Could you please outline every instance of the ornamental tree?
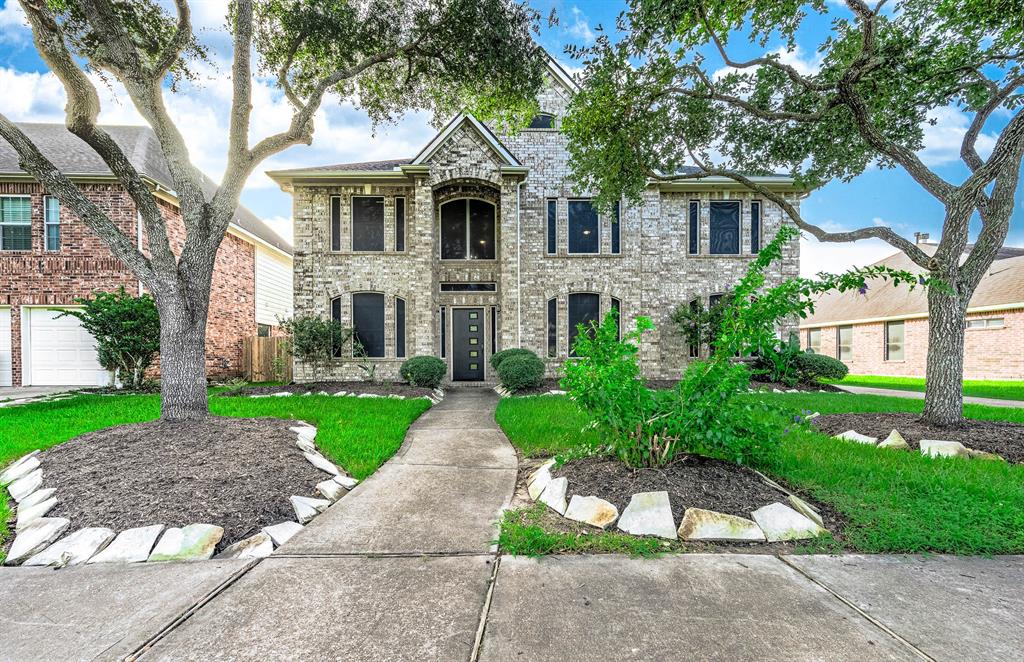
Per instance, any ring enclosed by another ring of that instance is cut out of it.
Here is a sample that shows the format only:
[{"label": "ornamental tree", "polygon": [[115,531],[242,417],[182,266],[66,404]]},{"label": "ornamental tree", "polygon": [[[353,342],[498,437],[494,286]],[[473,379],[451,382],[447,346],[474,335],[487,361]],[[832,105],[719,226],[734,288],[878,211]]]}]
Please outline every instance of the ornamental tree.
[{"label": "ornamental tree", "polygon": [[[928,290],[930,322],[925,420],[937,425],[955,425],[962,420],[962,379],[965,312],[971,296],[1006,238],[1024,155],[1024,115],[1020,111],[1023,80],[1024,26],[1020,12],[1004,3],[969,0],[882,0],[870,6],[861,0],[698,0],[691,2],[633,1],[618,22],[624,36],[615,42],[603,35],[592,48],[574,51],[584,62],[583,87],[564,122],[576,181],[599,192],[604,205],[624,194],[635,200],[651,181],[676,181],[716,175],[730,178],[778,205],[796,226],[824,242],[845,242],[878,237],[900,250],[943,286]],[[871,226],[848,232],[829,232],[807,221],[786,197],[761,185],[750,176],[784,169],[809,192],[835,180],[847,181],[871,166],[902,169],[945,208],[941,238],[933,256],[890,228]],[[972,116],[959,150],[966,174],[960,182],[949,181],[927,166],[918,156],[929,111],[954,106]],[[810,14],[830,15],[832,21],[816,48],[821,64],[814,72],[799,71],[781,56],[795,49],[795,35]],[[1002,125],[990,155],[978,150],[979,135]],[[761,54],[743,59],[734,56],[734,40],[747,40]],[[981,222],[973,250],[964,258],[972,217]],[[772,37],[782,37],[786,46],[780,51],[766,48]]]},{"label": "ornamental tree", "polygon": [[[176,81],[189,76],[197,58],[207,57],[207,49],[193,33],[189,1],[173,0],[173,15],[155,0],[19,0],[29,22],[37,51],[62,84],[67,96],[66,125],[101,157],[136,204],[149,244],[144,252],[78,186],[56,168],[16,125],[0,114],[0,134],[19,153],[21,167],[94,231],[118,258],[127,264],[152,294],[160,314],[162,419],[194,419],[206,416],[205,333],[215,255],[237,207],[245,181],[264,160],[294,145],[312,143],[314,114],[329,93],[353,100],[376,122],[393,120],[410,109],[427,110],[442,118],[465,107],[484,118],[517,124],[530,115],[543,77],[544,54],[532,39],[538,15],[525,4],[511,0],[234,0],[227,18],[232,40],[230,116],[227,165],[215,194],[204,193],[203,176],[192,164],[183,138],[167,112]],[[174,184],[186,232],[181,251],[174,253],[157,201],[124,152],[98,122],[99,96],[86,71],[96,71],[122,83],[134,105],[154,130]],[[255,74],[271,78],[292,106],[289,128],[251,143],[252,82]]]}]

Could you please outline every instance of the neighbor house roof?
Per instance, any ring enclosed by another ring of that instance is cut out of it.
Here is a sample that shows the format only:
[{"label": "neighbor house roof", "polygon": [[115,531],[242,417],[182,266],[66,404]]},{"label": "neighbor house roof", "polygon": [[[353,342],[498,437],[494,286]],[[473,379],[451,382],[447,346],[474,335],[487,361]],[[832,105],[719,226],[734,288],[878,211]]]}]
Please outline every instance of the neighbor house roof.
[{"label": "neighbor house roof", "polygon": [[[849,324],[927,316],[928,308],[926,288],[918,287],[911,291],[907,285],[895,286],[889,281],[875,279],[870,282],[867,292],[861,295],[857,290],[825,293],[815,302],[815,312],[800,324],[802,328]],[[981,280],[969,304],[968,312],[1024,307],[1024,249],[1006,246],[999,253],[986,274]],[[919,274],[926,271],[914,263],[904,253],[899,252],[874,264]],[[918,248],[932,255],[937,247],[933,244],[919,244]]]},{"label": "neighbor house roof", "polygon": [[[111,178],[112,173],[103,160],[91,147],[61,124],[51,123],[16,123],[51,162],[65,175],[79,178],[94,177]],[[173,194],[174,185],[155,134],[148,126],[111,125],[103,127],[120,147],[139,174]],[[238,230],[291,255],[293,247],[268,227],[266,223],[243,205],[239,205],[232,223]],[[0,177],[28,177],[20,167],[18,154],[6,141],[0,140]],[[204,175],[202,184],[206,195],[210,198],[217,189],[217,184]]]}]

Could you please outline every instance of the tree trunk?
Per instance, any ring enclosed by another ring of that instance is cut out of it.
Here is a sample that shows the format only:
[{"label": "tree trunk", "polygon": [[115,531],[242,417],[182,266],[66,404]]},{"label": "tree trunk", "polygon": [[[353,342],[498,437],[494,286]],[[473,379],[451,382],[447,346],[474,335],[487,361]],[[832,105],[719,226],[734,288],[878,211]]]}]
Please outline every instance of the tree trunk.
[{"label": "tree trunk", "polygon": [[930,287],[928,293],[929,329],[929,342],[927,356],[925,405],[923,415],[925,421],[936,426],[957,426],[963,423],[963,393],[962,386],[966,307],[971,293],[951,292],[941,287]]},{"label": "tree trunk", "polygon": [[161,420],[198,420],[204,418],[208,412],[205,358],[205,338],[209,293],[207,288],[205,300],[186,303],[180,294],[157,298],[161,330],[160,357],[161,389]]}]

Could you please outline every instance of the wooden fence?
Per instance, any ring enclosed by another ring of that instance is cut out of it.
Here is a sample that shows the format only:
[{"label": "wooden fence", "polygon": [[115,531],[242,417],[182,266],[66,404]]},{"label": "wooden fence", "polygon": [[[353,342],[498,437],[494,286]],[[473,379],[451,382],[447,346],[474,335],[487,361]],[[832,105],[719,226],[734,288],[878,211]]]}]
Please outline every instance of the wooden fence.
[{"label": "wooden fence", "polygon": [[293,364],[291,355],[288,351],[287,338],[277,337],[251,337],[243,340],[243,361],[245,380],[252,382],[282,381],[289,384],[293,377]]}]

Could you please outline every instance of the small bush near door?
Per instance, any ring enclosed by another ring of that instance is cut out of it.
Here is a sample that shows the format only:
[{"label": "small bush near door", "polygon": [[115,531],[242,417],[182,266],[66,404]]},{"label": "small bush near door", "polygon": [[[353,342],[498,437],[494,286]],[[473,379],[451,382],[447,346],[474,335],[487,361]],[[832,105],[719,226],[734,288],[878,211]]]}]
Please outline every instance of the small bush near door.
[{"label": "small bush near door", "polygon": [[493,369],[497,371],[502,361],[513,356],[528,356],[537,358],[537,356],[532,350],[521,348],[508,348],[495,353],[490,357],[490,364]]},{"label": "small bush near door", "polygon": [[546,365],[534,353],[527,350],[518,350],[517,354],[508,356],[499,362],[496,371],[502,386],[513,392],[526,389],[538,388],[543,379]]},{"label": "small bush near door", "polygon": [[411,386],[434,388],[438,387],[447,372],[447,367],[444,361],[436,357],[430,356],[418,356],[409,359],[403,363],[400,369],[400,374]]}]

